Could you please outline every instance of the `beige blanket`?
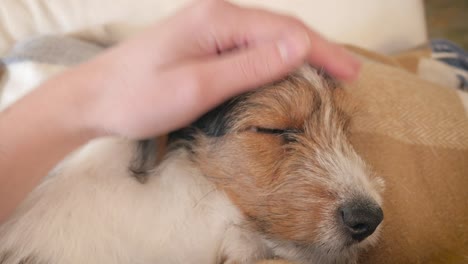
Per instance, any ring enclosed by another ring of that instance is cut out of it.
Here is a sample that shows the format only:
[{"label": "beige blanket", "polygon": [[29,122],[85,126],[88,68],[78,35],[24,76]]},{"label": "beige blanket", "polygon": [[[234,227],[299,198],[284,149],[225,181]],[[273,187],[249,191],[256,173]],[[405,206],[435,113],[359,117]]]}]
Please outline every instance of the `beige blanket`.
[{"label": "beige blanket", "polygon": [[[381,240],[377,247],[371,250],[362,259],[362,263],[468,263],[468,126],[467,111],[461,99],[464,95],[456,90],[435,85],[423,80],[403,69],[381,64],[370,63],[365,65],[359,81],[347,87],[349,97],[344,105],[353,116],[352,141],[359,152],[365,159],[386,181],[383,210],[385,215]],[[350,103],[355,106],[349,108]]]}]

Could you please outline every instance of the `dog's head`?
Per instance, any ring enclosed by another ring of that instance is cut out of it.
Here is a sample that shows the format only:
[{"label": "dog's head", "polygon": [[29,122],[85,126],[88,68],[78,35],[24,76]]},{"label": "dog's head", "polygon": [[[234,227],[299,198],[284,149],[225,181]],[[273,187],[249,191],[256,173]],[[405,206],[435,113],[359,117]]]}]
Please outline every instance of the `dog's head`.
[{"label": "dog's head", "polygon": [[262,235],[278,257],[304,262],[330,263],[353,262],[356,258],[357,251],[375,241],[376,231],[383,217],[380,194],[382,182],[371,173],[347,140],[347,128],[348,118],[334,103],[335,96],[341,92],[339,88],[334,88],[326,78],[308,66],[282,81],[236,98],[218,107],[201,118],[190,127],[174,133],[170,136],[170,142],[186,144],[193,154],[192,158],[206,176],[225,192],[246,217],[248,226]]}]

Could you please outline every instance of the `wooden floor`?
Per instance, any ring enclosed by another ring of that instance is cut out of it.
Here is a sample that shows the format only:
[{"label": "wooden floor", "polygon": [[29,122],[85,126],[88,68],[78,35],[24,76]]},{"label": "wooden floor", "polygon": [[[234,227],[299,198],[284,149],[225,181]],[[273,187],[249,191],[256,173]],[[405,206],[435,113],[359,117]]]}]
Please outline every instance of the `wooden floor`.
[{"label": "wooden floor", "polygon": [[450,40],[460,45],[466,50],[468,50],[468,0],[425,0],[426,14],[429,34],[429,38],[442,38]]}]

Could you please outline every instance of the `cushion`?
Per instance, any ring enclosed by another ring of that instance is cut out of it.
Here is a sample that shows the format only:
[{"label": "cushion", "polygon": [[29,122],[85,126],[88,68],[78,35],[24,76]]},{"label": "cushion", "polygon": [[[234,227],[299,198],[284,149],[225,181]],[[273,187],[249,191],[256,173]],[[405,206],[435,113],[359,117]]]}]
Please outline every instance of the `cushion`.
[{"label": "cushion", "polygon": [[[384,53],[391,53],[409,48],[426,42],[426,31],[423,4],[423,0],[404,1],[406,0],[386,1],[362,0],[358,1],[338,0],[325,1],[297,0],[235,0],[237,3],[264,7],[297,16],[326,36],[339,42],[348,43]],[[119,23],[126,28],[118,34],[126,36],[128,32],[127,27],[135,29],[166,16],[189,1],[187,0],[43,0],[2,0],[0,7],[0,55],[4,54],[14,43],[34,35],[50,33],[55,34],[77,31],[98,25]]]}]

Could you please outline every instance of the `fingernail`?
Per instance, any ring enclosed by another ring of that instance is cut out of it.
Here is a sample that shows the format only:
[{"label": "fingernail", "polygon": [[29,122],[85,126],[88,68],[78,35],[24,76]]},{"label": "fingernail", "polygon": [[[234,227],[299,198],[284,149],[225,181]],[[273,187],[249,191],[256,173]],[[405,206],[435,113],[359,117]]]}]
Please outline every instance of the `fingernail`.
[{"label": "fingernail", "polygon": [[287,63],[294,62],[300,59],[304,59],[309,52],[310,44],[310,39],[307,33],[302,31],[295,31],[290,33],[289,33],[277,42],[277,47],[280,55],[283,61]]}]

